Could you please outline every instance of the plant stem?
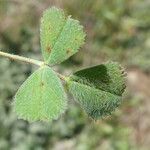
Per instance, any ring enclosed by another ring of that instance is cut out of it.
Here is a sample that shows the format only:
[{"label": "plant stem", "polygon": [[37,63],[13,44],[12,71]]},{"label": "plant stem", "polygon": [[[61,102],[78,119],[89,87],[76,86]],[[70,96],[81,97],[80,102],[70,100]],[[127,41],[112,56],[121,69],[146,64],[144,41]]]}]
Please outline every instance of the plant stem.
[{"label": "plant stem", "polygon": [[12,60],[17,60],[31,64],[37,65],[40,66],[44,65],[44,62],[43,61],[39,61],[37,60],[24,57],[20,56],[7,53],[0,51],[0,56],[6,57]]},{"label": "plant stem", "polygon": [[[46,66],[47,64],[46,65],[43,61],[39,61],[34,59],[24,57],[17,55],[7,53],[0,51],[0,56],[6,57],[12,60],[18,60],[26,63],[33,64],[39,66],[41,66],[45,64]],[[65,76],[64,76],[61,74],[57,72],[56,73],[57,75],[60,79],[65,81]]]}]

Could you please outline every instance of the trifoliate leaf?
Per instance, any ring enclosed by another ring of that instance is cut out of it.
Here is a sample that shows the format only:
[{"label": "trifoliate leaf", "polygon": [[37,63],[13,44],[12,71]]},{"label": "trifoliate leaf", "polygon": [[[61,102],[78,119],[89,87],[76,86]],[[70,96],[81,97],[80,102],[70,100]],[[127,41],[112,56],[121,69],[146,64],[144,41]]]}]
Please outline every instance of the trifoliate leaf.
[{"label": "trifoliate leaf", "polygon": [[53,119],[57,119],[58,116],[63,113],[66,108],[67,103],[65,93],[60,80],[53,71],[49,67],[45,66],[39,69],[30,76],[23,84],[17,92],[15,96],[15,110],[19,118],[20,118],[31,121],[43,120],[47,120],[49,121]]},{"label": "trifoliate leaf", "polygon": [[41,46],[42,52],[44,59],[44,61],[48,63],[49,64],[54,65],[62,62],[77,52],[80,47],[84,42],[85,34],[83,31],[83,27],[80,25],[78,21],[71,18],[70,16],[66,17],[64,12],[60,9],[58,9],[54,7],[51,8],[45,11],[41,20],[40,36],[41,40]]},{"label": "trifoliate leaf", "polygon": [[69,90],[75,98],[81,105],[81,106],[92,118],[97,119],[110,114],[114,111],[116,107],[118,107],[121,102],[121,98],[122,94],[123,93],[125,88],[125,84],[124,73],[120,66],[116,63],[111,62],[109,63],[103,64],[93,67],[85,69],[82,70],[75,73],[71,76],[70,77],[68,81],[68,86]]}]

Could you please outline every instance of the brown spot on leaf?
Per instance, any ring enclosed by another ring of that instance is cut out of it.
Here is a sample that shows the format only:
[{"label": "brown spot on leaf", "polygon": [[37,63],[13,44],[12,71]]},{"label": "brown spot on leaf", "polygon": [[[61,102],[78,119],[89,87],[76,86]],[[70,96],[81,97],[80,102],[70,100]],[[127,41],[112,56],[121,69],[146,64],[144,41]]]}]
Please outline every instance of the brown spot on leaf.
[{"label": "brown spot on leaf", "polygon": [[44,82],[41,82],[41,84],[39,84],[43,87],[44,86]]},{"label": "brown spot on leaf", "polygon": [[49,45],[46,49],[46,50],[49,54],[51,51],[51,49]]},{"label": "brown spot on leaf", "polygon": [[71,49],[67,49],[66,53],[69,54],[71,53]]}]

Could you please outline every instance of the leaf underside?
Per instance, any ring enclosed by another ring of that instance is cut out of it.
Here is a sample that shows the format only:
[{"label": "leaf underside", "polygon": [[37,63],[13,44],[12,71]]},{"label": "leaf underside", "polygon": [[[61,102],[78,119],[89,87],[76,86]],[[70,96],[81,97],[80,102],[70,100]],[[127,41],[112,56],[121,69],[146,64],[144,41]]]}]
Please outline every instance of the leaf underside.
[{"label": "leaf underside", "polygon": [[62,62],[77,52],[80,47],[84,42],[85,34],[83,31],[83,27],[80,25],[78,21],[71,18],[70,16],[66,17],[64,12],[60,9],[58,9],[54,7],[51,8],[45,11],[41,20],[40,34],[41,44],[42,53],[44,58],[44,61],[48,63],[49,64],[54,65]]},{"label": "leaf underside", "polygon": [[111,62],[109,63],[103,64],[93,67],[81,70],[73,74],[68,81],[68,86],[69,90],[75,98],[80,104],[81,106],[87,113],[90,116],[94,119],[97,119],[110,114],[115,110],[115,108],[119,106],[122,100],[121,97],[123,93],[125,88],[125,84],[124,73],[120,66],[116,63]]},{"label": "leaf underside", "polygon": [[45,120],[50,121],[53,119],[57,119],[59,115],[63,113],[65,111],[67,104],[65,93],[60,80],[56,75],[49,67],[45,66],[34,72],[26,81],[25,81],[17,92],[15,96],[15,110],[19,118],[31,121]]}]

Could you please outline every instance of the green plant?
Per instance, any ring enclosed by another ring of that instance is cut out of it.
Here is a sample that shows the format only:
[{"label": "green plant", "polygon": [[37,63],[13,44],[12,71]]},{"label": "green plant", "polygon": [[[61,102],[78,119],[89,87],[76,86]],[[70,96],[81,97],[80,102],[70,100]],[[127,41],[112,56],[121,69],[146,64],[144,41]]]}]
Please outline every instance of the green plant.
[{"label": "green plant", "polygon": [[56,119],[66,110],[67,104],[67,98],[63,87],[61,83],[62,79],[65,83],[67,90],[74,96],[76,100],[87,113],[91,117],[94,119],[98,119],[104,116],[111,114],[115,109],[121,102],[121,98],[125,88],[124,74],[123,70],[118,63],[113,62],[109,62],[93,67],[81,70],[74,73],[74,74],[67,77],[52,70],[52,66],[53,66],[62,62],[77,52],[81,45],[83,45],[85,37],[85,33],[83,32],[83,28],[78,21],[71,18],[70,16],[66,17],[65,13],[61,10],[53,7],[44,12],[43,16],[41,20],[40,36],[41,40],[41,48],[44,61],[40,61],[32,59],[10,54],[0,51],[0,55],[7,57],[14,60],[18,60],[40,66],[40,68],[36,71],[24,82],[15,95],[14,106],[15,111],[18,117],[30,121],[45,120],[49,120]]}]

